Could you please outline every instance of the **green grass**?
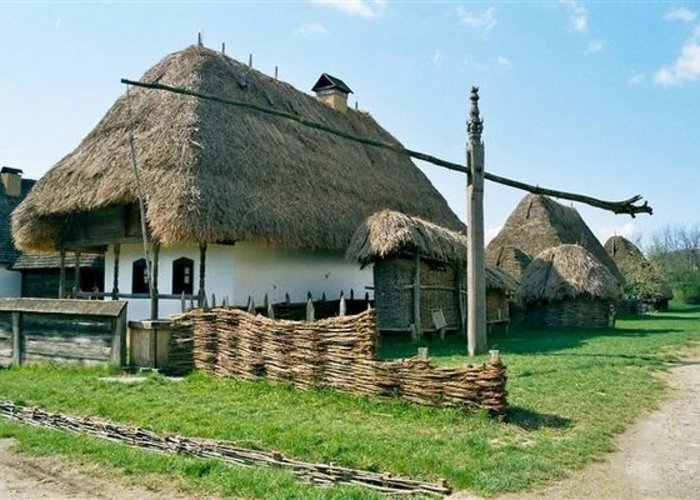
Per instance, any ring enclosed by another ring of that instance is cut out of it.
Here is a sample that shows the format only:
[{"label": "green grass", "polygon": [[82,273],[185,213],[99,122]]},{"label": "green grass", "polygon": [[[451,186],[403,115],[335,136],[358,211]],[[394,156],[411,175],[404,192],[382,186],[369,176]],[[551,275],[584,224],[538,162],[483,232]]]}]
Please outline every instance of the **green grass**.
[{"label": "green grass", "polygon": [[[279,451],[296,458],[382,471],[428,480],[446,478],[452,486],[485,494],[526,489],[561,476],[611,450],[611,437],[622,430],[633,418],[657,405],[665,387],[653,374],[676,356],[679,349],[700,338],[700,308],[679,307],[673,312],[621,320],[615,330],[550,332],[524,331],[492,334],[490,344],[499,349],[509,369],[509,401],[512,407],[507,423],[496,422],[483,413],[467,414],[457,410],[423,408],[402,402],[363,398],[324,388],[302,392],[281,384],[217,379],[196,373],[177,383],[155,375],[137,386],[105,383],[98,379],[106,370],[57,367],[31,367],[0,371],[0,398],[79,415],[92,415],[148,428],[158,432],[232,440],[242,446]],[[118,445],[49,432],[29,431],[15,424],[0,421],[0,434],[18,437],[22,448],[33,452],[68,454],[110,465],[129,475],[165,474],[181,479],[191,490],[252,497],[270,497],[271,491],[281,498],[304,496],[339,497],[366,496],[367,491],[336,488],[326,490],[310,488],[278,470],[242,469],[177,457],[158,457]],[[465,347],[462,339],[428,340],[432,361],[445,366],[465,363]],[[379,353],[385,357],[412,356],[416,346],[386,338]]]}]

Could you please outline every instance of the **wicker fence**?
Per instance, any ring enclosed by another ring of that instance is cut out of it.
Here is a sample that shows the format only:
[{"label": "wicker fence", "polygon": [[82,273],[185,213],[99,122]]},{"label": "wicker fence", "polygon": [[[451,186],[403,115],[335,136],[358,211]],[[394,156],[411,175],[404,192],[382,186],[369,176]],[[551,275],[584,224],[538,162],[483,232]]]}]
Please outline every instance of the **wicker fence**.
[{"label": "wicker fence", "polygon": [[356,315],[307,322],[274,320],[235,309],[196,309],[179,316],[174,322],[170,349],[173,369],[181,372],[191,366],[223,377],[258,378],[286,381],[299,388],[325,385],[365,395],[385,397],[398,397],[417,404],[440,407],[483,408],[498,416],[506,412],[506,368],[500,361],[456,368],[434,368],[426,360],[414,359],[383,361],[375,358],[377,338],[376,311],[372,309]]}]

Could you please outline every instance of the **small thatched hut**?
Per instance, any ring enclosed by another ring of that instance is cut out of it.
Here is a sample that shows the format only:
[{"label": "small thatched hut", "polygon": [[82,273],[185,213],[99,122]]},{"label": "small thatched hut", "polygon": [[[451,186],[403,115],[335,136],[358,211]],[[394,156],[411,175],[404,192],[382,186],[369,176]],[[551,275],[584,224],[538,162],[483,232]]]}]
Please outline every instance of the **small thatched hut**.
[{"label": "small thatched hut", "polygon": [[509,245],[488,247],[486,250],[486,261],[497,268],[509,274],[515,278],[520,279],[525,269],[532,260],[531,256],[519,248]]},{"label": "small thatched hut", "polygon": [[613,260],[574,208],[565,206],[543,195],[528,194],[523,198],[509,217],[500,233],[488,244],[487,253],[492,264],[498,257],[500,248],[506,246],[512,246],[532,256],[537,255],[545,249],[566,244],[574,244],[582,246],[611,271],[620,282],[624,282],[624,278]]},{"label": "small thatched hut", "polygon": [[[368,217],[355,233],[346,254],[348,258],[359,262],[363,265],[373,264],[374,274],[374,293],[380,331],[415,331],[456,330],[462,328],[465,311],[465,283],[467,243],[465,236],[425,220],[389,210],[383,210]],[[509,318],[508,299],[517,291],[518,282],[508,274],[488,264],[486,270],[487,300],[487,322],[507,322]]]},{"label": "small thatched hut", "polygon": [[663,275],[663,271],[647,259],[636,245],[622,236],[613,236],[607,240],[604,246],[626,278],[625,291],[630,298],[637,298],[656,310],[667,310],[669,300],[673,298],[673,291]]},{"label": "small thatched hut", "polygon": [[522,276],[521,285],[521,298],[525,307],[523,318],[525,324],[532,326],[541,326],[553,328],[568,327],[602,328],[614,325],[615,305],[622,295],[621,287],[615,276],[588,251],[579,245],[562,245],[545,250],[535,257]]},{"label": "small thatched hut", "polygon": [[[173,299],[161,304],[160,315],[179,311],[179,295],[228,297],[231,303],[244,304],[250,294],[258,304],[267,293],[271,302],[283,300],[286,292],[298,300],[310,290],[315,297],[363,289],[372,276],[342,258],[353,232],[368,215],[386,207],[423,217],[457,230],[462,224],[436,189],[408,157],[309,128],[289,119],[168,92],[132,88],[128,96],[121,96],[79,146],[48,171],[13,214],[13,237],[21,249],[39,251],[105,251],[105,289],[118,297],[126,293],[130,296],[129,314],[131,318],[149,316],[147,263],[143,254],[137,184],[132,166],[129,137],[133,136],[146,211],[145,215],[158,297]],[[399,145],[368,113],[346,107],[349,88],[326,75],[318,81],[317,98],[209,48],[192,46],[168,56],[146,72],[141,81],[154,82],[282,111],[347,133]]]}]

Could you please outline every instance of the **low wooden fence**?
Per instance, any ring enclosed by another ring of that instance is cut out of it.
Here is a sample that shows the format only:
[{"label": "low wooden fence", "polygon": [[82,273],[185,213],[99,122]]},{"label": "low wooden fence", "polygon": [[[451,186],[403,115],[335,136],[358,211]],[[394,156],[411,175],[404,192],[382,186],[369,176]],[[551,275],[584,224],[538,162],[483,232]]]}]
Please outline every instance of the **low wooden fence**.
[{"label": "low wooden fence", "polygon": [[45,361],[91,363],[110,363],[120,366],[124,365],[126,360],[126,302],[112,301],[93,301],[61,299],[0,298],[0,366],[19,365],[28,362],[38,362]]},{"label": "low wooden fence", "polygon": [[16,405],[8,401],[0,401],[0,416],[30,425],[83,434],[124,444],[154,452],[178,454],[208,459],[217,459],[230,464],[246,466],[272,466],[281,467],[310,482],[320,485],[342,484],[359,485],[391,494],[409,494],[443,496],[452,492],[444,481],[433,483],[418,481],[372,471],[353,469],[331,464],[306,463],[286,457],[279,453],[241,448],[230,442],[181,437],[176,435],[160,436],[152,432],[134,427],[93,419],[46,412],[39,409]]},{"label": "low wooden fence", "polygon": [[452,368],[435,368],[425,359],[411,359],[385,361],[376,359],[377,338],[376,311],[372,309],[353,316],[338,317],[308,322],[276,320],[234,309],[196,309],[174,318],[170,348],[172,369],[180,371],[192,367],[224,377],[257,378],[286,381],[301,389],[323,384],[358,394],[386,397],[398,397],[417,404],[440,407],[483,408],[497,415],[503,415],[507,409],[506,394],[506,367],[497,359],[483,364]]}]

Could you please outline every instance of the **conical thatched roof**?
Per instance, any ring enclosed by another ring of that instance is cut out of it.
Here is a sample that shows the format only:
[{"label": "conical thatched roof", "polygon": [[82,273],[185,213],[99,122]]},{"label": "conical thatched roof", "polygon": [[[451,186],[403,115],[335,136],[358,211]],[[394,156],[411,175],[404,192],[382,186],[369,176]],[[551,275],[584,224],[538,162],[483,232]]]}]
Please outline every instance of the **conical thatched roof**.
[{"label": "conical thatched roof", "polygon": [[524,303],[528,304],[542,301],[552,302],[572,298],[580,298],[610,300],[618,300],[621,296],[621,289],[618,281],[613,274],[582,246],[566,244],[547,249],[537,255],[526,269],[521,280],[521,297]]},{"label": "conical thatched roof", "polygon": [[[418,251],[422,258],[446,263],[459,263],[465,266],[467,251],[467,240],[466,236],[417,217],[412,217],[392,210],[383,210],[368,217],[358,228],[354,234],[346,253],[347,258],[365,264],[394,257],[413,255]],[[502,270],[488,264],[486,264],[486,288],[516,291],[519,286],[517,280]]]},{"label": "conical thatched roof", "polygon": [[[387,207],[423,217],[457,230],[461,223],[423,173],[405,156],[352,142],[285,119],[168,92],[132,88],[130,103],[126,96],[120,97],[95,128],[74,151],[57,163],[38,183],[13,216],[13,231],[17,244],[24,249],[54,249],[61,225],[70,214],[117,205],[136,204],[137,196],[128,143],[128,130],[133,130],[147,209],[147,221],[151,234],[162,242],[259,240],[295,247],[345,250],[354,230],[369,214]],[[395,144],[399,143],[367,114],[353,110],[338,112],[311,96],[208,48],[193,46],[168,56],[145,73],[141,81],[180,87],[228,99],[244,101],[290,113],[354,134]]]},{"label": "conical thatched roof", "polygon": [[560,204],[548,197],[541,195],[528,194],[520,202],[507,220],[503,228],[499,233],[489,244],[487,250],[488,255],[498,255],[499,248],[505,246],[513,246],[532,256],[536,255],[548,248],[566,244],[575,244],[583,246],[611,271],[616,276],[620,282],[624,282],[624,278],[614,262],[575,209]]},{"label": "conical thatched roof", "polygon": [[652,302],[663,300],[669,300],[673,298],[673,293],[661,270],[647,259],[636,245],[622,236],[613,236],[607,240],[604,246],[606,250],[614,260],[626,279],[627,284],[639,298],[645,301]]},{"label": "conical thatched roof", "polygon": [[525,269],[532,261],[532,257],[528,254],[520,249],[510,245],[504,245],[499,247],[488,247],[486,250],[486,258],[487,262],[499,269],[506,272],[517,279],[520,279]]}]

